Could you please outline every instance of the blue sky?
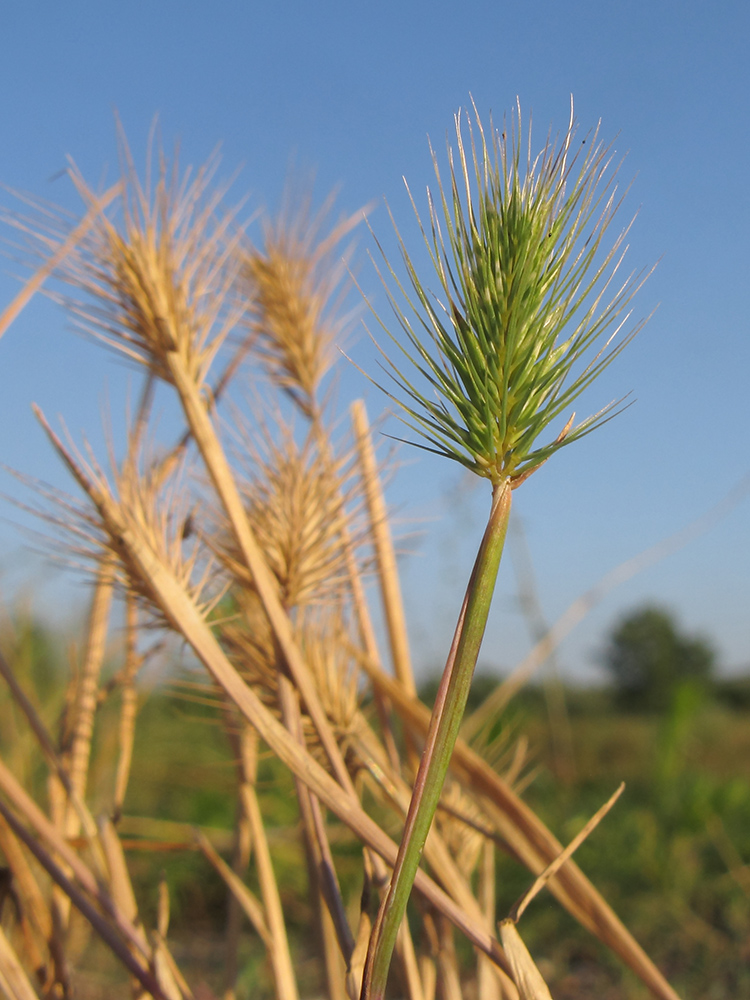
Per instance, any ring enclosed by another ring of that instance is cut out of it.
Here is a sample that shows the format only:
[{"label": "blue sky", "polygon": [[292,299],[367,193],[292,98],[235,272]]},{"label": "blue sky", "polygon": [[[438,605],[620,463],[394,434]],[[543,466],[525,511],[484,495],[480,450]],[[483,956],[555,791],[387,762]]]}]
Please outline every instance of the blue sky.
[{"label": "blue sky", "polygon": [[[473,97],[481,114],[500,117],[519,97],[524,111],[532,110],[537,140],[566,126],[571,92],[584,131],[602,121],[602,135],[627,157],[620,179],[633,182],[625,212],[638,212],[628,254],[631,268],[660,264],[635,303],[638,317],[660,306],[645,330],[581,402],[581,414],[631,391],[637,403],[616,421],[557,456],[515,494],[515,509],[523,521],[545,615],[550,621],[608,569],[687,524],[717,502],[750,471],[750,330],[750,199],[747,182],[750,147],[750,8],[744,0],[711,3],[628,0],[509,2],[290,3],[80,2],[62,4],[30,2],[3,6],[0,76],[0,183],[73,208],[76,203],[68,181],[58,176],[70,154],[90,181],[116,176],[115,110],[121,118],[137,163],[143,163],[150,125],[157,114],[166,149],[179,140],[182,163],[201,163],[220,144],[224,176],[242,168],[234,189],[252,208],[277,205],[291,166],[313,173],[319,200],[336,186],[344,213],[375,202],[369,221],[379,237],[392,245],[384,198],[411,246],[419,245],[401,175],[420,199],[432,176],[427,137],[441,150],[455,111]],[[32,400],[95,440],[106,389],[118,419],[129,374],[99,349],[71,334],[57,308],[38,297],[0,342],[0,461],[64,487],[67,481],[29,413]],[[711,635],[727,669],[750,665],[750,502],[747,498],[708,533],[613,593],[566,643],[559,656],[568,671],[588,677],[607,629],[624,610],[650,600],[672,607],[686,629]],[[448,463],[403,450],[401,470],[390,488],[390,499],[403,523],[420,530],[402,564],[416,662],[424,668],[441,664],[489,502],[486,488],[469,483]],[[504,562],[482,661],[511,666],[529,645],[517,605],[511,561]],[[39,585],[48,577],[24,553],[17,526],[0,523],[0,556],[6,593],[27,575]],[[372,416],[383,410],[383,399],[352,369],[342,374],[341,397],[365,395]],[[357,268],[363,286],[381,306],[385,303],[365,254],[371,239],[361,232]],[[59,585],[41,590],[42,604],[62,612],[84,592]],[[0,266],[0,308],[17,290],[12,261]],[[357,362],[372,370],[374,356],[363,334],[349,342]],[[11,476],[0,475],[1,491],[19,493]],[[17,522],[20,515],[2,500],[0,515]]]}]

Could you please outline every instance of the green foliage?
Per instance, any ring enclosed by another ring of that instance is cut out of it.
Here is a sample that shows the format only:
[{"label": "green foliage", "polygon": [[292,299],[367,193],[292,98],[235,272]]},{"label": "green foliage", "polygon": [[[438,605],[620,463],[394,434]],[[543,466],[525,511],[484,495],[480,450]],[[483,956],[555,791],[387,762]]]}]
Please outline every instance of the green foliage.
[{"label": "green foliage", "polygon": [[[730,711],[695,695],[695,688],[683,687],[665,716],[595,709],[577,714],[573,731],[576,778],[567,788],[553,777],[553,741],[544,712],[529,699],[524,706],[524,728],[541,771],[524,796],[564,843],[570,840],[621,779],[626,781],[626,791],[611,814],[581,847],[575,856],[585,874],[593,880],[685,1000],[712,997],[723,1000],[750,994],[750,886],[745,867],[750,856],[750,733],[747,712]],[[524,935],[533,953],[545,956],[548,962],[553,996],[645,997],[631,977],[561,911],[551,897],[539,898],[524,916]],[[528,883],[528,875],[501,855],[498,877],[498,912],[510,906]]]},{"label": "green foliage", "polygon": [[672,616],[666,611],[657,607],[646,607],[623,618],[614,628],[602,660],[613,681],[618,702],[623,708],[664,711],[668,708],[682,683],[705,684],[711,679],[715,664],[715,654],[709,643],[703,639],[682,634]]}]

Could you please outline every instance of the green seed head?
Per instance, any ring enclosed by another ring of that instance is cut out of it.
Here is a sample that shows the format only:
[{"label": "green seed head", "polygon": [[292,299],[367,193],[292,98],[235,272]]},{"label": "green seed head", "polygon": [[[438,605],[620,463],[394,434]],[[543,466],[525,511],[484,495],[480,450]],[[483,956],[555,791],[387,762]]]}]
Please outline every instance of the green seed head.
[{"label": "green seed head", "polygon": [[[614,342],[629,317],[628,305],[646,275],[616,281],[625,251],[626,226],[608,245],[603,241],[619,206],[609,148],[598,141],[598,129],[584,140],[576,140],[573,117],[561,142],[548,140],[539,154],[532,159],[531,134],[523,141],[520,107],[502,133],[490,126],[489,139],[474,108],[474,124],[465,113],[456,116],[456,150],[449,145],[449,184],[442,183],[436,158],[437,198],[428,190],[429,224],[425,227],[417,216],[439,283],[436,295],[422,283],[399,235],[408,282],[405,288],[386,259],[386,268],[401,294],[387,293],[407,341],[393,340],[411,364],[404,370],[387,357],[384,365],[398,388],[391,394],[404,410],[406,422],[424,437],[423,447],[449,456],[495,484],[509,479],[516,486],[557,450],[613,416],[616,402],[576,425],[569,416],[571,404],[644,324],[640,323]],[[543,434],[557,420],[564,424],[559,433]],[[468,127],[469,151],[464,144],[465,122]]]}]

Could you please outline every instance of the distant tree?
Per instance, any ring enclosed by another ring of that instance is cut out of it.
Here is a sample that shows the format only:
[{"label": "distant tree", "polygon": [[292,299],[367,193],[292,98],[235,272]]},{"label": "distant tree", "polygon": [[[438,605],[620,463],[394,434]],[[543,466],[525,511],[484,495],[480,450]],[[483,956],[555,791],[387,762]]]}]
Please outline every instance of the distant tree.
[{"label": "distant tree", "polygon": [[614,628],[604,655],[604,665],[612,677],[617,699],[622,706],[635,709],[662,710],[669,706],[676,688],[682,682],[689,680],[706,684],[710,679],[715,666],[715,653],[710,644],[702,638],[686,635],[680,632],[673,616],[659,607],[649,606],[625,616]]}]

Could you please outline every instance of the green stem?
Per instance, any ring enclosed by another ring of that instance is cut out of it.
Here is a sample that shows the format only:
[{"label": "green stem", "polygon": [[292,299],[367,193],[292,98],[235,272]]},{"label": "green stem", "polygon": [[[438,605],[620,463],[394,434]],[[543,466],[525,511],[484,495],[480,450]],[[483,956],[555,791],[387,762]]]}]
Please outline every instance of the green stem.
[{"label": "green stem", "polygon": [[425,748],[415,784],[398,855],[387,895],[381,907],[371,936],[362,984],[361,1000],[384,1000],[386,984],[393,950],[430,827],[436,810],[463,715],[474,670],[484,634],[504,544],[511,507],[511,488],[507,480],[494,487],[491,512],[468,586],[433,711]]}]

